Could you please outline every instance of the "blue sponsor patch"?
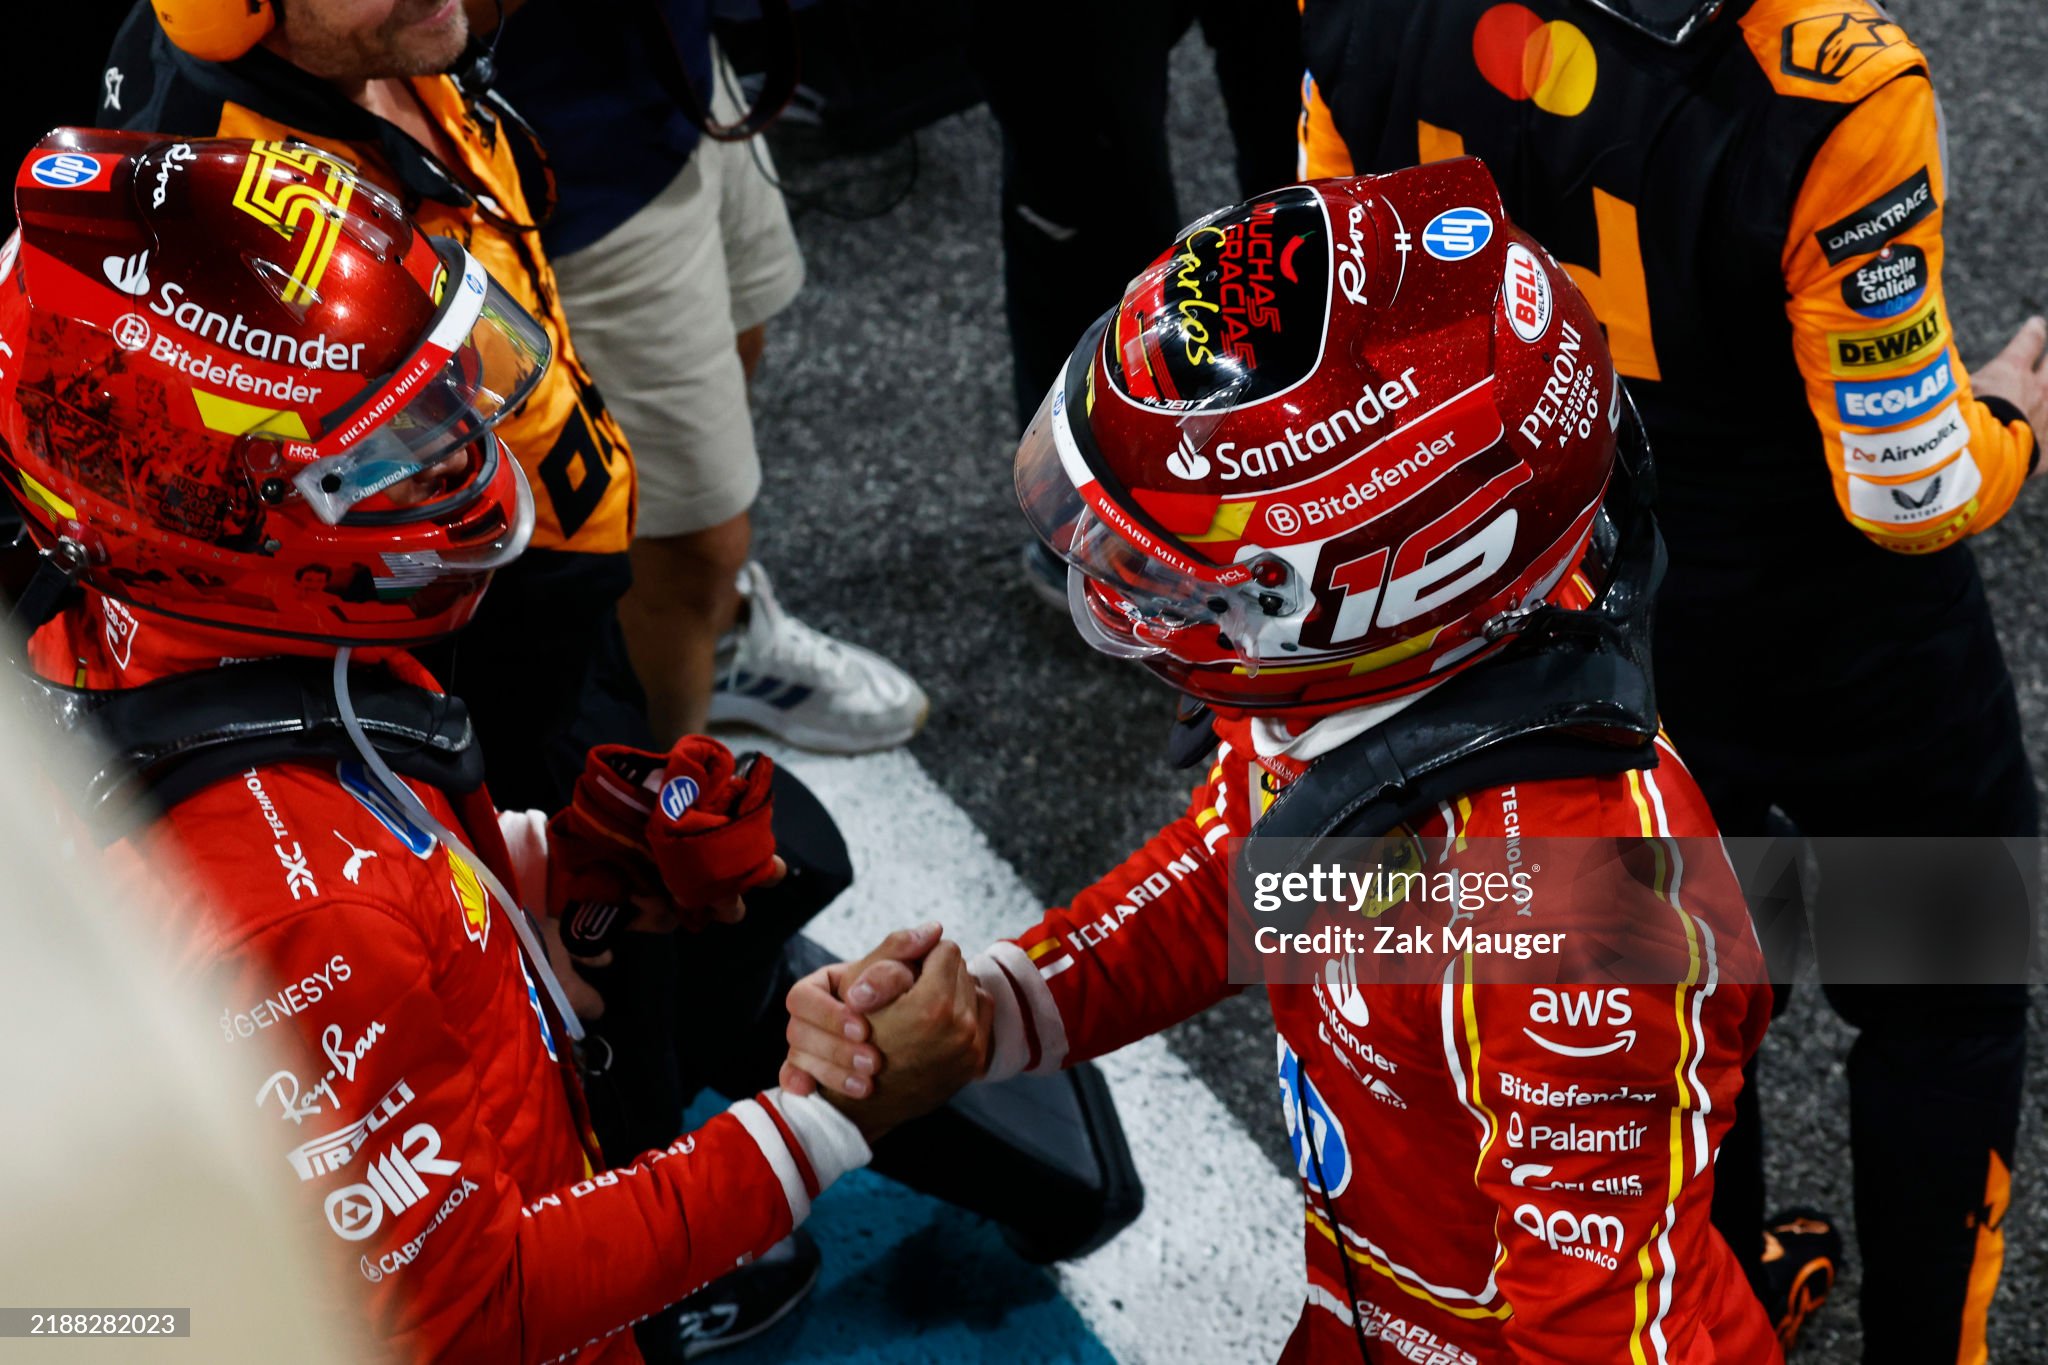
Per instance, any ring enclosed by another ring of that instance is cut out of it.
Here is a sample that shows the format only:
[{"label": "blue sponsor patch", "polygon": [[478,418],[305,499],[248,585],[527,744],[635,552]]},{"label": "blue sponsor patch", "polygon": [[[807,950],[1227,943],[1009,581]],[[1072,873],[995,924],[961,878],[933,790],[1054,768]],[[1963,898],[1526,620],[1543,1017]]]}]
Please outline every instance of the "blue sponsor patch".
[{"label": "blue sponsor patch", "polygon": [[36,160],[30,167],[31,176],[40,184],[52,188],[79,188],[90,184],[100,175],[101,165],[95,158],[82,154],[66,152],[46,155]]},{"label": "blue sponsor patch", "polygon": [[1490,240],[1494,230],[1493,219],[1482,210],[1470,206],[1445,211],[1432,220],[1423,231],[1422,238],[1426,251],[1434,258],[1446,261],[1461,261],[1481,251]]},{"label": "blue sponsor patch", "polygon": [[341,785],[417,858],[425,859],[437,845],[434,836],[417,826],[387,793],[373,780],[363,764],[357,760],[343,760],[337,766],[337,776]]},{"label": "blue sponsor patch", "polygon": [[1278,1084],[1285,1121],[1299,1176],[1312,1186],[1323,1186],[1330,1197],[1336,1197],[1347,1187],[1351,1173],[1348,1144],[1344,1130],[1315,1085],[1302,1074],[1299,1058],[1283,1038],[1278,1045]]},{"label": "blue sponsor patch", "polygon": [[686,776],[677,776],[664,785],[659,796],[660,809],[670,821],[679,821],[697,800],[700,793],[698,783]]},{"label": "blue sponsor patch", "polygon": [[530,1006],[535,1014],[541,1038],[550,1060],[560,1061],[557,1046],[542,1003],[540,992],[526,964],[524,952],[517,954],[527,991]]},{"label": "blue sponsor patch", "polygon": [[1845,303],[1861,316],[1883,319],[1899,316],[1918,305],[1925,295],[1930,275],[1928,261],[1924,251],[1909,243],[1892,243],[1859,265],[1842,283],[1841,290]]},{"label": "blue sponsor patch", "polygon": [[1867,427],[1885,427],[1922,419],[1951,398],[1955,390],[1952,358],[1944,353],[1924,368],[1908,374],[1887,379],[1861,382],[1835,382],[1834,387],[1839,413],[1844,423]]}]

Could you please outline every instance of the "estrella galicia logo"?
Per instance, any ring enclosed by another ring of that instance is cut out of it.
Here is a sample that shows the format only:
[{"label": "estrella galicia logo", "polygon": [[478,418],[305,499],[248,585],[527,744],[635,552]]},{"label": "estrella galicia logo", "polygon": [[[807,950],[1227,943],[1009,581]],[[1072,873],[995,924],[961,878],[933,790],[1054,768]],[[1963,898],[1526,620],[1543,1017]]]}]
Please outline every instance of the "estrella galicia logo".
[{"label": "estrella galicia logo", "polygon": [[337,777],[341,785],[417,858],[425,859],[435,847],[436,838],[412,821],[389,795],[371,777],[361,762],[352,759],[340,761],[337,768]]},{"label": "estrella galicia logo", "polygon": [[1450,262],[1462,261],[1480,252],[1490,240],[1494,230],[1493,219],[1482,210],[1474,207],[1460,207],[1440,214],[1427,225],[1422,234],[1425,250],[1434,258]]},{"label": "estrella galicia logo", "polygon": [[1867,427],[1885,427],[1926,417],[1947,401],[1955,389],[1951,358],[1944,353],[1920,370],[1902,376],[1862,382],[1836,382],[1834,386],[1840,416],[1845,423]]},{"label": "estrella galicia logo", "polygon": [[1929,172],[1925,167],[1864,207],[1821,229],[1815,236],[1829,265],[1839,265],[1855,255],[1874,251],[1933,214],[1938,206],[1933,194]]},{"label": "estrella galicia logo", "polygon": [[46,155],[36,160],[30,168],[31,177],[42,185],[50,188],[69,189],[82,188],[97,179],[102,169],[98,160],[87,155],[66,152]]},{"label": "estrella galicia logo", "polygon": [[1929,277],[1925,252],[1915,245],[1895,242],[1888,245],[1846,277],[1841,286],[1844,301],[1855,312],[1865,317],[1884,319],[1899,316],[1914,307],[1925,294]]},{"label": "estrella galicia logo", "polygon": [[664,785],[659,796],[660,806],[665,816],[672,822],[680,821],[685,813],[693,806],[700,794],[699,786],[694,780],[686,776],[677,776]]},{"label": "estrella galicia logo", "polygon": [[1303,1074],[1298,1057],[1283,1037],[1278,1039],[1278,1084],[1287,1131],[1300,1177],[1333,1198],[1345,1191],[1352,1173],[1347,1139],[1341,1124],[1312,1082]]}]

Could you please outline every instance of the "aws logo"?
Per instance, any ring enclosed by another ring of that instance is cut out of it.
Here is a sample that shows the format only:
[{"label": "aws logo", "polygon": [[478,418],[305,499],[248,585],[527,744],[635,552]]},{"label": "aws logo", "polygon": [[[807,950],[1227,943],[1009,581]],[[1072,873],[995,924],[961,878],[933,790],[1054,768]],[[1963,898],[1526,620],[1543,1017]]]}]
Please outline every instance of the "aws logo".
[{"label": "aws logo", "polygon": [[1562,20],[1547,22],[1524,5],[1509,3],[1495,6],[1482,15],[1473,34],[1473,54],[1480,73],[1495,88],[1512,100],[1528,100],[1544,111],[1564,117],[1576,117],[1590,105],[1597,83],[1597,58],[1590,40],[1578,26]]}]

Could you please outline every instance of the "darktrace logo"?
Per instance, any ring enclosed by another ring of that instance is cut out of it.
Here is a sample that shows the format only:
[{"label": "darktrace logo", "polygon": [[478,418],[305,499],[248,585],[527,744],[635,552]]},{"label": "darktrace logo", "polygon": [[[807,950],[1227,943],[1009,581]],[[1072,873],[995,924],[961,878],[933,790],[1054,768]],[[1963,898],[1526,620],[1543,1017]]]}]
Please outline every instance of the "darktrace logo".
[{"label": "darktrace logo", "polygon": [[1861,209],[1821,229],[1816,235],[1829,265],[1839,265],[1856,255],[1877,250],[1913,226],[1931,216],[1937,207],[1927,167],[1922,169]]}]

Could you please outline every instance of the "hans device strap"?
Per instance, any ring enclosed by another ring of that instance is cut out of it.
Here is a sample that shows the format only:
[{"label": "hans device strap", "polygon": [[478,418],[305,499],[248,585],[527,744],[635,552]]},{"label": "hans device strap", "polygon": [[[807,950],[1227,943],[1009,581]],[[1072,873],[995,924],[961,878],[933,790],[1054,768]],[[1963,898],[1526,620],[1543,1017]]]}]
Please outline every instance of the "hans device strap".
[{"label": "hans device strap", "polygon": [[[95,740],[86,807],[104,818],[101,828],[110,842],[212,783],[252,767],[283,762],[317,763],[357,757],[335,705],[327,659],[272,659],[177,675],[134,689],[103,691],[69,688],[33,676],[21,679],[25,690],[42,701],[60,731]],[[461,700],[401,682],[380,669],[363,669],[353,677],[350,690],[359,717],[373,744],[395,771],[451,793],[475,791],[483,782],[483,761],[466,709]]]},{"label": "hans device strap", "polygon": [[1666,563],[1663,542],[1647,512],[1650,479],[1645,450],[1640,466],[1618,461],[1609,507],[1626,515],[1619,527],[1603,508],[1594,546],[1611,567],[1607,586],[1591,606],[1581,611],[1541,607],[1523,623],[1516,642],[1500,658],[1455,676],[1404,710],[1318,759],[1281,791],[1252,832],[1254,838],[1302,841],[1284,867],[1292,871],[1313,860],[1319,840],[1376,837],[1465,792],[1515,783],[1607,774],[1656,766],[1657,705],[1648,651],[1651,606]]}]

